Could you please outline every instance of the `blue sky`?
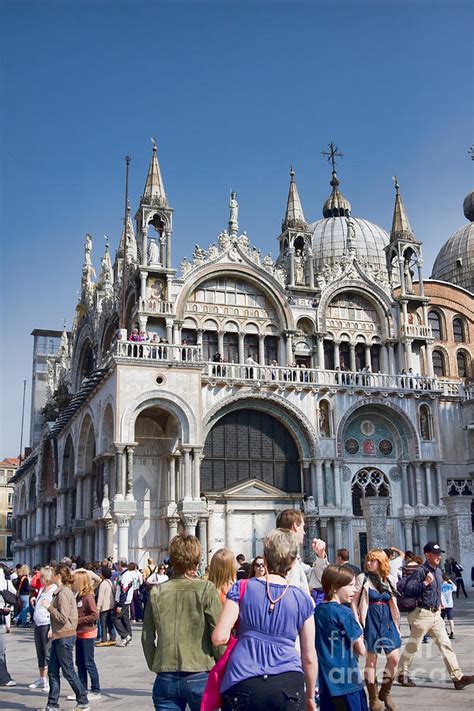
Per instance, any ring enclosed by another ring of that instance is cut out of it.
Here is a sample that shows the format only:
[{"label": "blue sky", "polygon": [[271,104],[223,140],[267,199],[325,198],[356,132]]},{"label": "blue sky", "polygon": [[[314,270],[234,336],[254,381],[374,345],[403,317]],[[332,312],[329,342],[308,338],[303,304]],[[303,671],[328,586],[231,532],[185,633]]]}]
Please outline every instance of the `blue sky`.
[{"label": "blue sky", "polygon": [[226,224],[229,188],[238,191],[240,225],[260,249],[276,254],[279,229],[287,195],[289,166],[293,163],[306,217],[317,220],[329,191],[330,169],[320,153],[332,139],[346,155],[338,168],[342,191],[352,202],[353,214],[390,229],[393,203],[392,175],[397,174],[412,225],[424,247],[427,277],[439,247],[463,222],[462,201],[472,186],[472,164],[466,152],[473,141],[473,43],[474,6],[469,0],[353,1],[298,0],[182,1],[58,1],[24,2],[3,0],[0,6],[1,78],[1,303],[3,343],[0,457],[18,454],[22,381],[31,379],[32,328],[61,328],[64,316],[70,328],[81,277],[84,233],[90,232],[94,239],[93,257],[97,266],[104,247],[104,233],[110,235],[112,250],[119,239],[123,206],[124,155],[131,154],[130,199],[134,210],[144,186],[151,149],[150,136],[156,136],[165,187],[175,211],[173,258],[174,267],[199,243],[206,248]]}]

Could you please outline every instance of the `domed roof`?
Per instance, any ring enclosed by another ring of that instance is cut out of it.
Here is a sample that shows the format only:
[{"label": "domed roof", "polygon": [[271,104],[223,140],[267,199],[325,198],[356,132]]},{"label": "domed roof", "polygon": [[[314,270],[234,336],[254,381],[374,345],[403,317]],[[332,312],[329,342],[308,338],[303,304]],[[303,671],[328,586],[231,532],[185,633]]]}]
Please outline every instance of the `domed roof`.
[{"label": "domed roof", "polygon": [[[348,237],[348,223],[346,217],[335,216],[319,220],[309,226],[313,234],[312,241],[312,246],[315,263],[315,268],[318,272],[326,264],[333,265],[345,254],[349,252]],[[369,259],[374,268],[386,270],[386,257],[384,249],[391,239],[386,231],[369,221],[351,216],[355,234],[356,257]]]},{"label": "domed roof", "polygon": [[474,292],[474,191],[465,198],[463,206],[465,216],[471,222],[456,231],[443,246],[436,257],[433,268],[431,278],[449,282]]}]

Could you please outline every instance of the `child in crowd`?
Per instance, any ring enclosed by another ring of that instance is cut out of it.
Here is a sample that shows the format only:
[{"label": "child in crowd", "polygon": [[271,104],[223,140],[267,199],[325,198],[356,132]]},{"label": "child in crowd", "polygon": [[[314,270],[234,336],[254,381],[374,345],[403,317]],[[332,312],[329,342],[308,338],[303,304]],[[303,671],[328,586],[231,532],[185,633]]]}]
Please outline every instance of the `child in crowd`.
[{"label": "child in crowd", "polygon": [[350,604],[355,593],[355,574],[347,568],[333,565],[328,565],[322,575],[322,585],[326,600],[317,606],[315,611],[316,631],[316,644],[319,666],[319,679],[320,711],[332,711],[336,708],[346,711],[368,711],[367,702],[364,690],[364,685],[358,668],[357,655],[364,656],[366,651],[363,636],[363,630],[356,620],[352,611],[345,603]]},{"label": "child in crowd", "polygon": [[456,584],[451,579],[449,573],[443,573],[443,582],[441,588],[441,594],[442,606],[441,615],[443,619],[448,621],[449,629],[448,635],[450,639],[454,639],[453,601],[453,592],[456,592],[457,588]]}]

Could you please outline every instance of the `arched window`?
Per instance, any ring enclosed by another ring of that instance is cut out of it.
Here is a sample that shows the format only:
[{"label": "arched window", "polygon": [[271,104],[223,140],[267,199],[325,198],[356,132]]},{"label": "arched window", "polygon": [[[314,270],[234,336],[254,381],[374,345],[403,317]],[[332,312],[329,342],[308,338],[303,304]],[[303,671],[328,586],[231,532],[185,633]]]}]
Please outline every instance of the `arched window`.
[{"label": "arched window", "polygon": [[434,350],[432,355],[433,369],[434,375],[437,377],[442,377],[446,375],[445,365],[445,361],[442,351]]},{"label": "arched window", "polygon": [[428,315],[428,323],[431,328],[434,340],[442,340],[441,317],[437,311],[431,310]]},{"label": "arched window", "polygon": [[363,514],[361,503],[361,499],[367,497],[390,497],[390,486],[386,477],[381,471],[374,469],[362,469],[355,475],[352,486],[352,503],[353,515],[361,517]]},{"label": "arched window", "polygon": [[324,399],[320,401],[319,406],[319,432],[321,437],[331,437],[331,420],[330,422],[331,415],[330,406],[328,401]]},{"label": "arched window", "polygon": [[458,351],[456,358],[457,360],[457,368],[458,376],[462,378],[468,377],[468,361],[466,353],[462,351]]},{"label": "arched window", "polygon": [[431,415],[429,407],[426,405],[421,405],[419,411],[419,428],[422,439],[426,441],[432,439],[431,432]]},{"label": "arched window", "polygon": [[465,342],[464,327],[463,322],[461,318],[453,318],[453,336],[455,342]]}]

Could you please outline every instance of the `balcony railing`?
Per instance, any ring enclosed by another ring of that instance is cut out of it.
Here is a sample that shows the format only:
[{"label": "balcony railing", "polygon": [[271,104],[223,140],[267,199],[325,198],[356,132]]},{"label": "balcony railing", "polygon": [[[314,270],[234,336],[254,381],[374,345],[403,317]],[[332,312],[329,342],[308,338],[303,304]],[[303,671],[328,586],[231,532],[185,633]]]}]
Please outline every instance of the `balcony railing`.
[{"label": "balcony railing", "polygon": [[242,382],[248,384],[259,384],[260,386],[309,387],[375,391],[402,390],[416,392],[428,392],[440,394],[467,397],[466,391],[462,382],[456,382],[433,377],[420,376],[412,374],[400,374],[396,375],[376,373],[324,370],[296,367],[265,366],[245,364],[229,363],[203,362],[200,346],[179,345],[145,342],[118,341],[115,346],[115,357],[136,361],[175,363],[191,363],[202,366],[204,378],[208,381]]},{"label": "balcony railing", "polygon": [[141,342],[117,341],[115,349],[115,355],[120,358],[137,359],[151,361],[196,363],[201,362],[201,350],[199,346],[177,345],[149,342]]},{"label": "balcony railing", "polygon": [[416,338],[432,338],[432,333],[431,326],[426,326],[415,324],[407,324],[401,326],[401,335]]},{"label": "balcony railing", "polygon": [[150,298],[145,299],[140,299],[140,310],[144,312],[156,314],[169,314],[174,313],[174,306],[173,302],[169,301],[161,301],[156,299]]}]

